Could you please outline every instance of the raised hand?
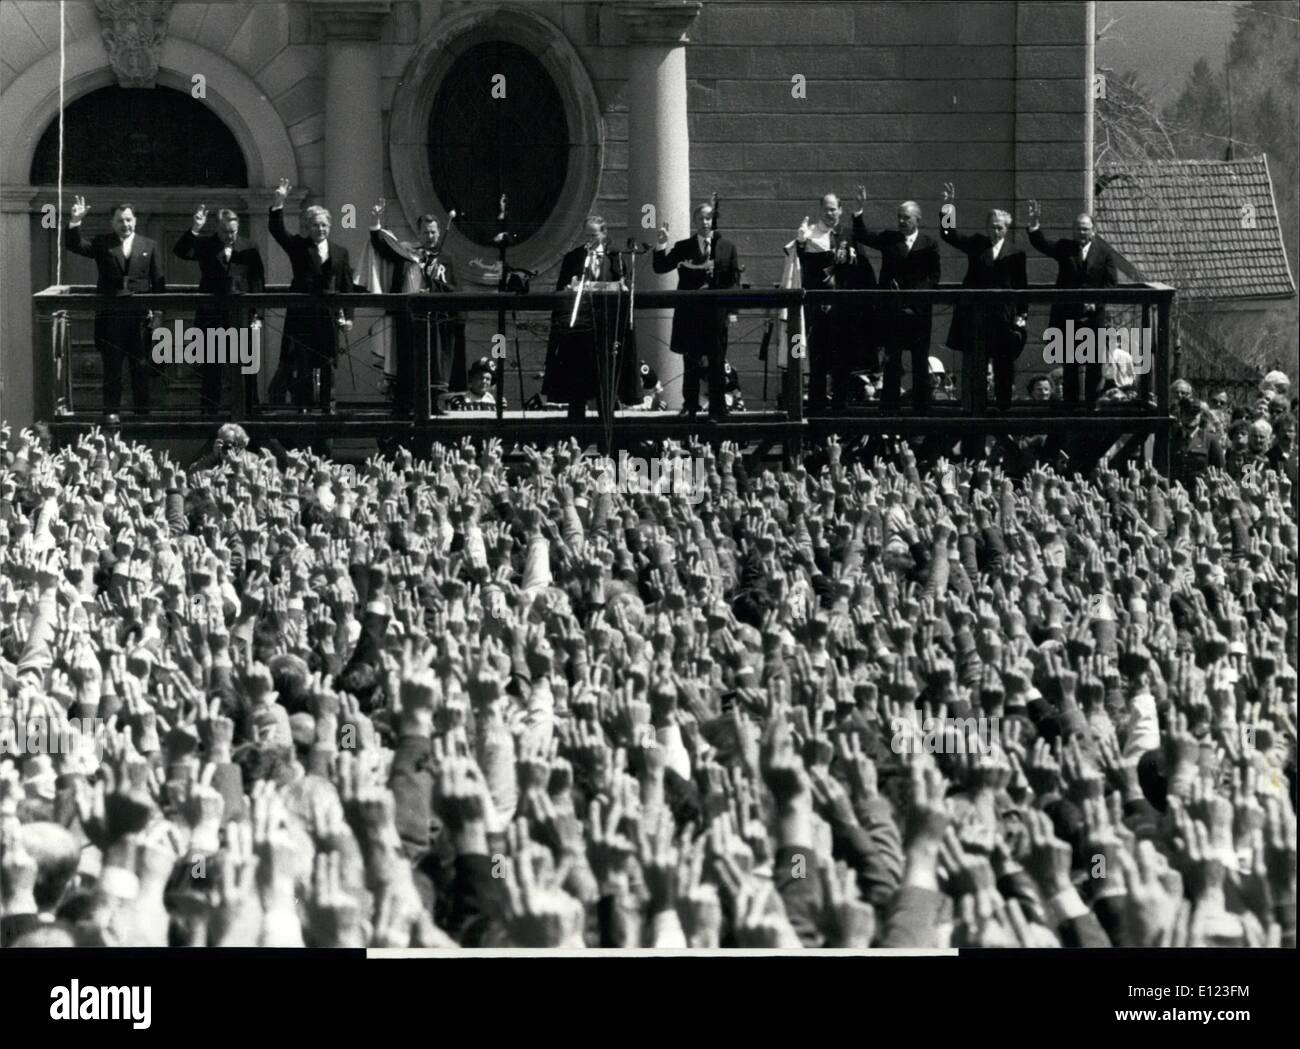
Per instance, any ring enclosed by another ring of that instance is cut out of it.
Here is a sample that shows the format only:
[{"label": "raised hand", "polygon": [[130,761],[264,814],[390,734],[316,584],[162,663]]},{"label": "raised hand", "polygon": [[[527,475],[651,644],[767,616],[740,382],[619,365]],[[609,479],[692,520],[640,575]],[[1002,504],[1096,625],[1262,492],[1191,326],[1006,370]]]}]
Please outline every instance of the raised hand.
[{"label": "raised hand", "polygon": [[292,189],[292,185],[289,179],[281,177],[275,190],[274,203],[274,207],[279,207],[284,205]]},{"label": "raised hand", "polygon": [[85,197],[79,195],[75,197],[71,207],[71,220],[74,224],[82,221],[91,208],[86,202]]}]

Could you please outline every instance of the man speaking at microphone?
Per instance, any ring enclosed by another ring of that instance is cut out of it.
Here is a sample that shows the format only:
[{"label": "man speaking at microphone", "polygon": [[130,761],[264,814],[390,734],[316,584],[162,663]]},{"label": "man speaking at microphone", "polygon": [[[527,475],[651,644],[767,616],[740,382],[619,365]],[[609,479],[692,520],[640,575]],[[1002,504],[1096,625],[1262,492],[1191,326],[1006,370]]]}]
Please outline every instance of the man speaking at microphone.
[{"label": "man speaking at microphone", "polygon": [[596,399],[602,420],[608,421],[610,391],[602,389],[602,377],[612,383],[607,356],[612,339],[618,338],[616,309],[605,300],[593,305],[590,286],[602,289],[617,285],[623,279],[623,268],[618,253],[610,249],[607,224],[602,217],[593,214],[587,218],[584,229],[584,242],[563,255],[556,287],[557,292],[570,290],[581,296],[575,307],[555,311],[551,324],[559,329],[551,376],[545,387],[549,397],[553,392],[568,403],[568,418],[584,419],[587,400]]},{"label": "man speaking at microphone", "polygon": [[[684,357],[682,414],[693,418],[699,413],[700,376],[707,368],[709,412],[711,418],[724,418],[728,413],[725,397],[724,366],[727,347],[727,314],[725,309],[712,303],[678,306],[675,311],[669,350]],[[740,267],[735,246],[722,237],[714,227],[714,208],[709,204],[700,204],[693,211],[695,230],[692,236],[679,241],[668,251],[669,228],[666,222],[658,231],[658,246],[653,257],[653,271],[662,274],[677,270],[679,290],[722,289],[735,287],[739,282]]]}]

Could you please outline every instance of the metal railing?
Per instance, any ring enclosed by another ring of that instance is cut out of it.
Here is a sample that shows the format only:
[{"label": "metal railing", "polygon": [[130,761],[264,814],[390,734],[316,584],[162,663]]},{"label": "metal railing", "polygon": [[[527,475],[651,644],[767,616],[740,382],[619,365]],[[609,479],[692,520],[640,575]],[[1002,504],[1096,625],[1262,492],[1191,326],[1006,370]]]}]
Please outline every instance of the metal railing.
[{"label": "metal railing", "polygon": [[[1136,284],[1107,289],[1059,289],[1045,285],[1013,290],[967,289],[948,284],[929,290],[808,291],[758,288],[690,291],[636,291],[634,313],[713,303],[730,313],[786,311],[787,336],[802,334],[811,310],[824,305],[917,306],[921,304],[983,306],[999,303],[1042,305],[1100,303],[1141,319],[1142,328],[1152,332],[1153,357],[1150,373],[1142,377],[1140,403],[1118,412],[1099,408],[1092,418],[1116,429],[1129,420],[1128,431],[1156,436],[1154,455],[1157,465],[1167,464],[1170,406],[1171,318],[1175,289],[1162,284]],[[233,296],[222,301],[228,306],[265,312],[297,305],[406,313],[415,319],[453,311],[459,314],[495,313],[500,334],[508,332],[507,317],[523,328],[519,315],[554,314],[556,323],[565,323],[573,304],[573,292],[505,294],[490,290],[424,295],[356,293],[309,296],[278,287],[262,293]],[[60,396],[59,384],[72,382],[68,318],[121,300],[96,294],[92,286],[50,287],[32,296],[39,325],[52,322],[64,341],[52,354],[48,340],[37,337],[33,364],[39,392],[35,415],[46,420],[56,415]],[[965,353],[961,369],[963,388],[961,414],[911,418],[907,425],[928,433],[977,425],[985,431],[1030,432],[1067,431],[1080,425],[1079,419],[989,416],[986,410],[986,365],[981,354]],[[804,355],[792,351],[786,358],[781,387],[784,429],[804,423],[803,396]],[[186,312],[215,298],[188,287],[163,293],[132,295],[132,302],[165,313]],[[430,362],[426,353],[415,355],[415,422],[427,421],[435,415],[430,396]],[[886,419],[879,412],[816,420],[817,428],[880,429]],[[626,316],[627,292],[599,291],[583,293],[608,304],[612,314],[616,295]],[[502,418],[506,367],[497,368],[496,416]],[[247,417],[243,383],[236,382],[235,418]],[[467,362],[480,355],[466,351]]]}]

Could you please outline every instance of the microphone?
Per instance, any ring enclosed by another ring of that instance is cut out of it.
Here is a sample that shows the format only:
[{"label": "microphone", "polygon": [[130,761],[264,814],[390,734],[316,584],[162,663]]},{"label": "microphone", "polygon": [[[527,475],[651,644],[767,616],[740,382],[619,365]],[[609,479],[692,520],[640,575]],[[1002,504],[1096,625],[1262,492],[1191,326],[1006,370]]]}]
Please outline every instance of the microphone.
[{"label": "microphone", "polygon": [[635,254],[642,254],[650,252],[652,249],[650,245],[643,241],[638,243],[634,238],[630,237],[626,240],[627,252]]}]

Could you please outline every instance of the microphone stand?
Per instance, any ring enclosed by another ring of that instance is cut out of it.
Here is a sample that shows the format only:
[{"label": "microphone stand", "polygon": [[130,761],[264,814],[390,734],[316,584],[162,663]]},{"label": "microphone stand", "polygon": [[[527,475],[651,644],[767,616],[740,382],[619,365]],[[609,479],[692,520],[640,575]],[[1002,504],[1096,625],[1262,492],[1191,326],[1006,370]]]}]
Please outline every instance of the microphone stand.
[{"label": "microphone stand", "polygon": [[588,245],[585,260],[569,322],[569,328],[572,329],[575,325],[579,310],[582,294],[587,281],[587,275],[590,269],[594,250]]},{"label": "microphone stand", "polygon": [[[500,208],[498,218],[498,232],[495,237],[498,248],[500,271],[498,286],[498,295],[505,295],[508,283],[507,270],[507,246],[512,238],[508,231],[507,195],[503,192],[500,199]],[[496,406],[496,416],[499,421],[503,419],[504,409],[504,355],[500,360],[500,366],[495,368]],[[497,320],[497,333],[505,333],[505,305],[503,299],[498,307]]]}]

